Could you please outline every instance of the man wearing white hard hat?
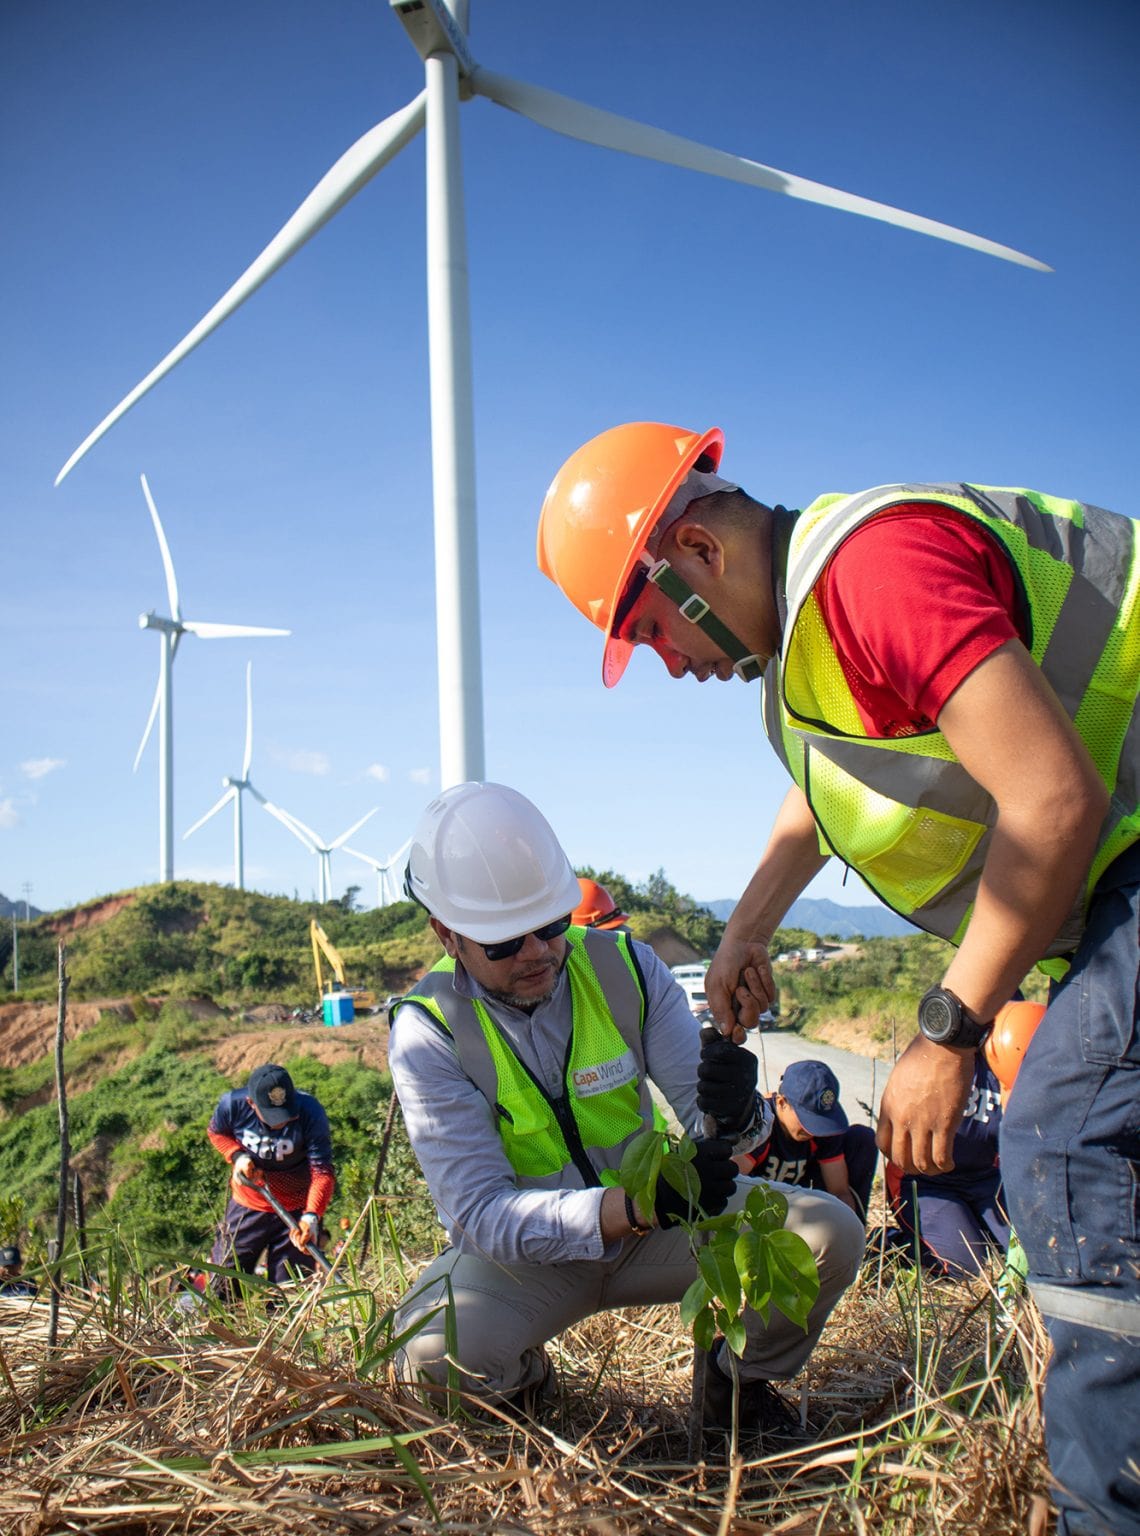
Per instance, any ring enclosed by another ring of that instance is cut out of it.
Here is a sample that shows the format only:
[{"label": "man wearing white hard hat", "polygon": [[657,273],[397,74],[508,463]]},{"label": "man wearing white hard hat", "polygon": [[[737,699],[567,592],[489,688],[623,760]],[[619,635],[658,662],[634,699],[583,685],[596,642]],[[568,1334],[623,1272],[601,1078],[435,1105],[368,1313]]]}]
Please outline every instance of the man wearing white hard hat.
[{"label": "man wearing white hard hat", "polygon": [[[404,1344],[399,1368],[407,1381],[441,1389],[455,1384],[471,1397],[532,1407],[551,1383],[545,1345],[555,1334],[601,1309],[679,1301],[697,1273],[681,1217],[689,1214],[685,1200],[661,1180],[653,1211],[641,1210],[615,1181],[625,1146],[646,1128],[663,1124],[649,1089],[652,1083],[695,1142],[701,1208],[710,1216],[742,1202],[748,1186],[731,1159],[760,1140],[766,1124],[753,1055],[721,1037],[704,1047],[684,994],[652,950],[624,933],[571,925],[581,892],[570,862],[545,818],[527,798],[502,784],[469,783],[450,788],[428,805],[413,836],[405,882],[407,893],[425,907],[446,953],[395,1010],[388,1059],[407,1129],[450,1243],[397,1309],[397,1332],[423,1324]],[[864,1245],[861,1222],[829,1194],[788,1188],[788,1227],[803,1236],[816,1256],[822,1285],[806,1331],[773,1310],[767,1327],[752,1311],[745,1314],[747,1341],[741,1364],[741,1430],[776,1437],[796,1429],[795,1417],[770,1382],[794,1376],[807,1359],[836,1301],[855,1275]],[[708,1424],[724,1427],[731,1379],[717,1343],[712,1352],[704,1407]],[[711,1114],[719,1134],[707,1138],[701,1126]]]}]

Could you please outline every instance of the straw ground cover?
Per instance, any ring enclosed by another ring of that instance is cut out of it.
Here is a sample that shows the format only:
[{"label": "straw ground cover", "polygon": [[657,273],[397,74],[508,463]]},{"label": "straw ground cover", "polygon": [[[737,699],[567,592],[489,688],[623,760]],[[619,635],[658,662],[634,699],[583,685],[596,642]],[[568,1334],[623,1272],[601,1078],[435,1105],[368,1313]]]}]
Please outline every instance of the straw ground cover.
[{"label": "straw ground cover", "polygon": [[[285,1296],[260,1284],[230,1308],[169,1294],[165,1275],[140,1276],[130,1255],[110,1246],[94,1257],[103,1281],[96,1297],[71,1289],[62,1297],[57,1347],[48,1351],[48,1302],[0,1298],[0,1530],[18,1536],[77,1532],[119,1536],[333,1536],[380,1532],[685,1533],[690,1536],[969,1532],[992,1536],[1024,1531],[1045,1485],[1036,1406],[1045,1346],[1038,1318],[1027,1301],[1007,1320],[987,1284],[930,1284],[890,1259],[872,1258],[837,1311],[806,1373],[788,1387],[812,1429],[812,1443],[792,1451],[727,1460],[723,1440],[709,1440],[701,1465],[686,1456],[691,1347],[673,1307],[603,1314],[562,1335],[551,1348],[562,1391],[536,1420],[475,1411],[449,1423],[391,1383],[391,1306],[415,1268],[387,1239],[385,1222],[374,1208],[358,1224],[330,1279]],[[368,1221],[373,1258],[357,1263]]]}]

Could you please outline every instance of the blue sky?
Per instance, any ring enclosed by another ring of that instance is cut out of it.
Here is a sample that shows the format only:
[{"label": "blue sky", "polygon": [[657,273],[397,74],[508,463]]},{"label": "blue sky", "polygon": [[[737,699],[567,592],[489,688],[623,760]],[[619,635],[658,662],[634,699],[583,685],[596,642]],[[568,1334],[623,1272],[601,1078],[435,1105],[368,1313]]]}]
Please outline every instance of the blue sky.
[{"label": "blue sky", "polygon": [[[546,811],[572,858],[642,878],[659,866],[698,898],[734,896],[748,879],[785,786],[760,726],[758,688],[670,681],[654,657],[638,656],[617,691],[601,688],[599,638],[535,569],[536,514],[553,471],[582,440],[620,420],[656,419],[726,431],[725,471],[762,499],[801,506],[818,493],[907,479],[1023,484],[1135,511],[1140,14],[1131,0],[802,0],[801,4],[473,0],[470,48],[484,66],[799,174],[972,229],[1051,263],[1047,276],[863,220],[561,139],[481,99],[461,109],[473,333],[487,774],[523,789]],[[438,782],[424,259],[424,147],[420,136],[261,291],[100,442],[58,490],[52,479],[81,439],[221,295],[345,148],[422,87],[421,64],[384,0],[63,6],[62,0],[9,0],[0,13],[0,185],[5,213],[0,388],[4,549],[0,636],[0,892],[52,909],[157,878],[157,746],[130,772],[157,675],[157,640],[136,619],[165,600],[161,562],[138,480],[145,471],[168,533],[187,617],[292,628],[288,640],[183,642],[174,671],[176,875],[232,878],[229,816],[180,841],[242,763],[245,661],[254,661],[254,783],[330,841],[376,805],[353,845],[382,858],[400,845]],[[309,896],[317,862],[273,819],[247,811],[247,885]],[[858,881],[825,871],[811,891],[850,903],[870,899]],[[334,854],[333,888],[376,886],[366,866]]]}]

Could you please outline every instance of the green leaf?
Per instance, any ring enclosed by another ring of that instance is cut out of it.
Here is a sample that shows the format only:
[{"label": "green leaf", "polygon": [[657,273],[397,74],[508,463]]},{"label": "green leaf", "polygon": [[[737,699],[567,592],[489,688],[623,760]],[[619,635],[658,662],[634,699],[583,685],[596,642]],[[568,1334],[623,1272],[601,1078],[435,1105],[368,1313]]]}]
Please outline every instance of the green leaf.
[{"label": "green leaf", "polygon": [[698,1250],[697,1256],[699,1269],[712,1293],[724,1303],[732,1315],[739,1311],[742,1298],[741,1285],[733,1257],[734,1243],[730,1234],[718,1234],[714,1239]]},{"label": "green leaf", "polygon": [[696,1316],[693,1322],[692,1329],[694,1341],[697,1346],[706,1350],[710,1349],[716,1339],[717,1331],[715,1318],[711,1308],[707,1308]]},{"label": "green leaf", "polygon": [[786,1230],[770,1234],[765,1240],[768,1256],[772,1303],[788,1317],[806,1330],[809,1313],[819,1293],[820,1283],[816,1261],[807,1243],[797,1234]]},{"label": "green leaf", "polygon": [[665,1151],[662,1136],[656,1129],[649,1128],[632,1139],[625,1149],[618,1174],[619,1181],[628,1194],[646,1209],[651,1211],[655,1200],[657,1181]]},{"label": "green leaf", "polygon": [[691,1163],[684,1161],[674,1154],[670,1154],[662,1161],[661,1172],[667,1183],[688,1202],[695,1217],[700,1191],[700,1179]]},{"label": "green leaf", "polygon": [[694,1224],[697,1231],[702,1232],[714,1232],[728,1230],[737,1230],[739,1219],[738,1214],[733,1212],[725,1212],[714,1217],[705,1217]]},{"label": "green leaf", "polygon": [[724,1330],[724,1336],[729,1347],[738,1357],[742,1357],[746,1346],[746,1333],[743,1318],[739,1316],[725,1323]]},{"label": "green leaf", "polygon": [[758,1231],[765,1232],[781,1229],[785,1224],[787,1213],[787,1198],[766,1184],[751,1189],[745,1201],[744,1211],[746,1218]]},{"label": "green leaf", "polygon": [[711,1293],[703,1275],[698,1275],[685,1292],[680,1304],[680,1316],[683,1327],[692,1327],[697,1316],[702,1309],[706,1308],[711,1298]]}]

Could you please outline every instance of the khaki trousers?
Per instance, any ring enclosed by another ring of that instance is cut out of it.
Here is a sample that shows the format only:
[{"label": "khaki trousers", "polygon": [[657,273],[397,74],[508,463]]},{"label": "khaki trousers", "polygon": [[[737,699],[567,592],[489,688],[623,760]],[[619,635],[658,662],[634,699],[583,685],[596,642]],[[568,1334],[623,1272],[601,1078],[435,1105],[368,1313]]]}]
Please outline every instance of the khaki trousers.
[{"label": "khaki trousers", "polygon": [[[437,1257],[399,1304],[394,1327],[400,1333],[422,1319],[422,1325],[397,1356],[397,1372],[405,1382],[448,1386],[448,1335],[453,1338],[454,1385],[475,1396],[507,1398],[539,1386],[548,1368],[543,1345],[565,1329],[604,1309],[678,1302],[698,1272],[685,1229],[676,1227],[626,1239],[614,1259],[541,1265],[505,1265],[450,1249]],[[772,1308],[767,1326],[752,1309],[745,1310],[746,1350],[740,1364],[740,1379],[786,1379],[794,1376],[808,1358],[834,1305],[857,1273],[864,1246],[863,1224],[848,1206],[824,1192],[776,1184],[788,1200],[787,1228],[803,1237],[817,1259],[821,1290],[809,1317],[807,1332]],[[739,1209],[755,1181],[740,1177],[728,1208]]]}]

